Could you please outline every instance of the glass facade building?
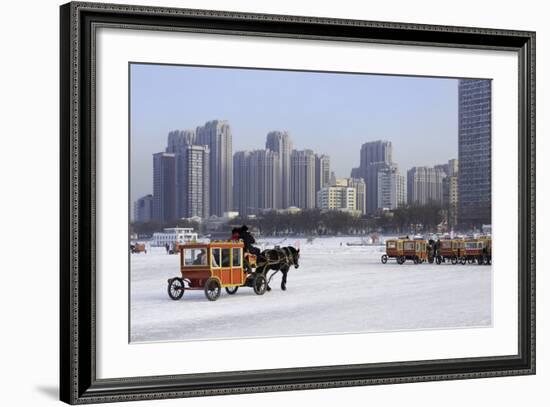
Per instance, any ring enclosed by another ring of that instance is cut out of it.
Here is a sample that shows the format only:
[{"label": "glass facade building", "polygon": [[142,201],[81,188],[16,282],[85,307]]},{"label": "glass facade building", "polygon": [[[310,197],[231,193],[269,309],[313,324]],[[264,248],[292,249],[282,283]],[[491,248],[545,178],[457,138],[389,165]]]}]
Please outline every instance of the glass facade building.
[{"label": "glass facade building", "polygon": [[491,81],[482,79],[459,80],[458,91],[458,165],[459,169],[458,184],[458,223],[463,228],[479,227],[483,224],[491,224]]},{"label": "glass facade building", "polygon": [[175,154],[171,153],[161,152],[153,154],[153,218],[160,222],[167,223],[175,220],[177,216],[176,211],[176,194],[175,171]]}]

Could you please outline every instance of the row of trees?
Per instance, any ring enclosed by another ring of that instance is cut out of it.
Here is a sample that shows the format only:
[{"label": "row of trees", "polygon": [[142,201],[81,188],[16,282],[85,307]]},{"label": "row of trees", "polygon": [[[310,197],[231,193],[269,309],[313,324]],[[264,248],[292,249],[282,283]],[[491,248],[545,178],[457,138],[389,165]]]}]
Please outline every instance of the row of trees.
[{"label": "row of trees", "polygon": [[258,229],[264,235],[278,235],[301,234],[309,235],[360,234],[375,232],[400,233],[426,232],[435,230],[445,217],[445,211],[436,203],[430,203],[426,205],[409,205],[368,218],[355,216],[349,213],[341,211],[321,211],[317,209],[303,210],[297,213],[278,213],[274,211],[259,215],[254,219],[235,219],[231,224],[247,224]]},{"label": "row of trees", "polygon": [[[224,226],[223,230],[229,231],[233,227],[245,224],[257,230],[263,235],[293,235],[297,234],[308,235],[361,234],[375,232],[398,233],[433,232],[445,217],[445,212],[438,203],[429,203],[425,205],[408,205],[370,217],[361,217],[342,211],[322,211],[318,209],[309,209],[294,213],[280,213],[276,211],[272,211],[260,214],[254,218],[234,218]],[[167,227],[189,227],[200,233],[207,233],[204,223],[182,219],[168,225],[155,221],[140,223],[132,223],[131,232],[140,235],[150,235]]]},{"label": "row of trees", "polygon": [[401,233],[408,232],[425,232],[434,231],[440,223],[446,219],[446,212],[441,205],[435,202],[431,202],[424,205],[417,204],[402,206],[382,216],[376,217],[376,226],[381,230]]},{"label": "row of trees", "polygon": [[295,234],[316,235],[347,233],[364,233],[369,229],[367,220],[341,211],[331,211],[323,212],[317,209],[311,209],[302,211],[295,213],[279,213],[275,211],[264,213],[252,219],[236,219],[231,222],[233,224],[245,224],[259,230],[262,235],[291,235]]}]

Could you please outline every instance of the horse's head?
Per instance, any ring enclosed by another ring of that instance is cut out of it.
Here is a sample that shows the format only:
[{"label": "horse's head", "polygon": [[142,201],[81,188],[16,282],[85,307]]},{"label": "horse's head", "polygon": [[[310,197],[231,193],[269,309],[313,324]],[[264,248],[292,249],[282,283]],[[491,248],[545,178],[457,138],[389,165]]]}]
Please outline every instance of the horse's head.
[{"label": "horse's head", "polygon": [[296,249],[295,247],[291,246],[288,247],[292,257],[292,261],[295,268],[298,268],[299,266],[300,249]]}]

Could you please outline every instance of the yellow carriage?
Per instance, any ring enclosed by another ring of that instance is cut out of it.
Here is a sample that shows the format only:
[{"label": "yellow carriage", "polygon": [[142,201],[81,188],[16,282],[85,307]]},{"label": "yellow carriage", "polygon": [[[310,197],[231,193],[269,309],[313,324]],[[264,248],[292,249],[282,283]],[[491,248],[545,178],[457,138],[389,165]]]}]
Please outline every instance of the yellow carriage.
[{"label": "yellow carriage", "polygon": [[395,258],[399,264],[400,259],[403,255],[403,243],[406,239],[387,239],[386,242],[386,253],[381,256],[381,263],[386,264],[389,258]]},{"label": "yellow carriage", "polygon": [[383,264],[387,263],[389,258],[395,258],[398,264],[402,264],[407,260],[411,260],[416,264],[418,264],[428,260],[429,255],[428,250],[428,244],[425,240],[419,239],[412,240],[408,239],[390,239],[386,241],[386,253],[380,257]]},{"label": "yellow carriage", "polygon": [[419,239],[411,240],[403,242],[403,255],[401,258],[400,264],[402,264],[407,260],[412,260],[415,264],[419,264],[428,261],[428,244],[425,240]]},{"label": "yellow carriage", "polygon": [[460,260],[461,264],[472,263],[477,263],[479,265],[487,264],[491,264],[492,257],[491,259],[492,243],[490,237],[482,237],[484,238],[469,239],[464,242],[464,250],[462,256]]},{"label": "yellow carriage", "polygon": [[461,239],[444,239],[439,241],[436,245],[436,253],[435,260],[437,264],[440,264],[449,261],[453,264],[457,264],[461,258],[463,254],[464,248],[464,241]]},{"label": "yellow carriage", "polygon": [[267,280],[263,274],[254,272],[255,264],[251,264],[253,259],[248,256],[246,260],[243,254],[244,243],[240,241],[216,241],[209,243],[185,243],[179,245],[180,263],[181,276],[175,277],[168,280],[168,294],[171,299],[180,300],[186,290],[204,290],[207,300],[214,301],[220,297],[222,287],[229,294],[235,294],[239,288],[244,286],[253,288],[254,292],[259,295],[264,294],[267,288]]}]

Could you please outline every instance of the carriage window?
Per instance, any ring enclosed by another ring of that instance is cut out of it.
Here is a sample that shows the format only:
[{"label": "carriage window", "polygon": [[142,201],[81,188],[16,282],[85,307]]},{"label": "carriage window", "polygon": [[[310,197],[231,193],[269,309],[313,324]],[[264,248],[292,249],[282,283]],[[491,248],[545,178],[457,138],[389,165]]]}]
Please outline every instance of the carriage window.
[{"label": "carriage window", "polygon": [[239,248],[233,248],[232,259],[232,266],[235,267],[240,267],[241,265],[241,249]]},{"label": "carriage window", "polygon": [[405,250],[414,250],[415,245],[414,242],[405,242],[404,245]]},{"label": "carriage window", "polygon": [[444,241],[446,242],[441,242],[441,247],[443,248],[447,248],[447,249],[451,247],[451,242]]},{"label": "carriage window", "polygon": [[205,247],[198,249],[184,249],[184,266],[205,265],[207,264],[207,256]]},{"label": "carriage window", "polygon": [[221,249],[219,248],[213,248],[212,251],[212,267],[220,267],[221,261]]},{"label": "carriage window", "polygon": [[229,248],[226,248],[222,249],[222,267],[230,267],[230,250]]},{"label": "carriage window", "polygon": [[387,248],[394,249],[396,246],[396,242],[392,241],[388,241],[390,242],[387,242]]}]

